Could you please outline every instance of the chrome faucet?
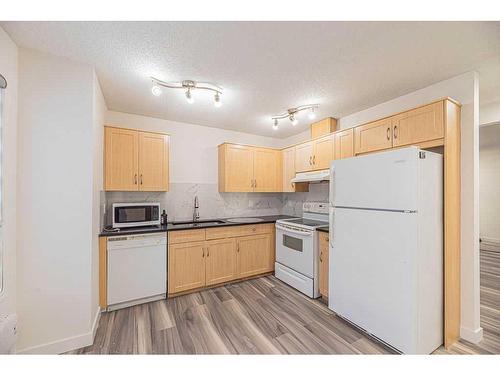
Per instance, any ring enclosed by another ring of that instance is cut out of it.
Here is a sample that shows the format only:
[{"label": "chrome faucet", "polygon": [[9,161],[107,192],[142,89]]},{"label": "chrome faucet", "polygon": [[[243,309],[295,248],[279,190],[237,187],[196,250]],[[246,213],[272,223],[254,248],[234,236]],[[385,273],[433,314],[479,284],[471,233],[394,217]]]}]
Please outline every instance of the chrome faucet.
[{"label": "chrome faucet", "polygon": [[199,211],[199,205],[198,198],[199,197],[195,196],[194,203],[193,220],[194,221],[200,220],[198,219],[200,218]]}]

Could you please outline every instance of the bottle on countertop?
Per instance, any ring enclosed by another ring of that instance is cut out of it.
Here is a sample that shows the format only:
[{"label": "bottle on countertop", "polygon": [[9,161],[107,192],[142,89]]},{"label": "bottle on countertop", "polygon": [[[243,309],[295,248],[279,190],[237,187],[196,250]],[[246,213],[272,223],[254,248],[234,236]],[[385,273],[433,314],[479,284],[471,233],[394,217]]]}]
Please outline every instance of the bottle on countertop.
[{"label": "bottle on countertop", "polygon": [[167,224],[167,215],[165,210],[163,210],[163,211],[160,218],[160,223],[162,226]]}]

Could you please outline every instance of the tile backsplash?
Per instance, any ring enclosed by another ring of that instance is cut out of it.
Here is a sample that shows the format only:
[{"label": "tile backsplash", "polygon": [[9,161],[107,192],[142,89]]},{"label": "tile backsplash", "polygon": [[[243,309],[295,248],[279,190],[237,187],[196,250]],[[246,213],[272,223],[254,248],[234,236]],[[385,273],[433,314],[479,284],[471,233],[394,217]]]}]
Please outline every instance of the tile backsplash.
[{"label": "tile backsplash", "polygon": [[218,193],[218,184],[170,183],[170,192],[106,192],[101,195],[101,208],[105,206],[107,210],[100,209],[104,218],[100,221],[106,225],[111,224],[111,215],[105,214],[111,212],[110,208],[113,203],[124,202],[160,202],[161,208],[166,210],[169,221],[191,220],[193,215],[194,197],[198,195],[200,219],[246,216],[283,215],[302,216],[302,202],[307,201],[328,201],[328,183],[310,184],[310,191],[306,193]]}]

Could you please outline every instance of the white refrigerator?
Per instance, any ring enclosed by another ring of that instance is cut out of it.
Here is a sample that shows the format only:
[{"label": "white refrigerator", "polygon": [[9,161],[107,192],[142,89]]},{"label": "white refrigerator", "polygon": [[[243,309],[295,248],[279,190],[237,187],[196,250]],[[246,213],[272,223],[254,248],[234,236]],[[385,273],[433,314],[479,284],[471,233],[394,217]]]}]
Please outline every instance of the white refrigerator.
[{"label": "white refrigerator", "polygon": [[342,317],[401,352],[411,354],[427,354],[439,347],[443,341],[443,168],[442,155],[412,147],[334,161],[331,166],[330,189],[330,209],[329,308]]}]

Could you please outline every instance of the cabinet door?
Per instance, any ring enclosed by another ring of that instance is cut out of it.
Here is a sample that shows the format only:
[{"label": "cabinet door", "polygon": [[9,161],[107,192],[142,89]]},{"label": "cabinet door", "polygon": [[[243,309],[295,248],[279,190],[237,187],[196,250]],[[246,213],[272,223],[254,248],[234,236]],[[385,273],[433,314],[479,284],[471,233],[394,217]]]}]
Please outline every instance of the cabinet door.
[{"label": "cabinet door", "polygon": [[169,136],[163,134],[144,132],[139,132],[139,190],[144,191],[168,191],[169,157]]},{"label": "cabinet door", "polygon": [[312,163],[312,159],[314,146],[314,142],[313,141],[305,143],[295,146],[295,164],[296,172],[300,172],[309,171],[313,169]]},{"label": "cabinet door", "polygon": [[105,127],[105,154],[104,158],[105,178],[104,184],[107,191],[138,191],[138,150],[139,146],[138,141],[138,132],[134,130],[121,129],[119,128]]},{"label": "cabinet door", "polygon": [[230,281],[237,278],[236,244],[236,240],[232,237],[227,239],[207,241],[205,246],[206,254],[206,284],[207,286]]},{"label": "cabinet door", "polygon": [[342,159],[354,156],[354,151],[353,130],[352,128],[336,133],[335,135],[334,158],[335,160]]},{"label": "cabinet door", "polygon": [[274,271],[274,248],[272,245],[273,234],[262,234],[264,235],[259,235],[237,238],[237,254],[238,274],[239,278],[243,278],[264,273]]},{"label": "cabinet door", "polygon": [[355,128],[355,154],[365,153],[390,148],[392,147],[392,129],[391,118],[387,118],[364,125]]},{"label": "cabinet door", "polygon": [[337,120],[333,118],[329,117],[311,124],[310,126],[311,132],[311,137],[312,139],[320,137],[326,135],[335,131],[336,129],[337,124]]},{"label": "cabinet door", "polygon": [[320,232],[319,237],[319,246],[320,254],[319,261],[320,259],[319,276],[319,292],[323,297],[328,298],[328,285],[329,263],[329,238],[328,233]]},{"label": "cabinet door", "polygon": [[295,148],[293,147],[282,150],[283,166],[283,192],[294,192],[295,188],[294,183],[291,182],[291,179],[295,177]]},{"label": "cabinet door", "polygon": [[334,155],[333,150],[334,152],[333,136],[329,136],[324,138],[319,139],[314,142],[314,152],[312,162],[314,170],[326,169],[330,167],[330,163],[334,160]]},{"label": "cabinet door", "polygon": [[429,105],[392,117],[393,135],[393,146],[401,146],[439,139],[444,137],[444,128],[443,101]]},{"label": "cabinet door", "polygon": [[177,293],[188,290],[205,287],[205,255],[204,242],[195,242],[191,243],[169,244],[168,255],[169,259],[168,270],[168,277],[169,283],[168,287],[169,293]]},{"label": "cabinet door", "polygon": [[236,145],[226,145],[225,154],[225,187],[224,191],[231,192],[249,192],[253,191],[254,165],[254,151],[251,147]]},{"label": "cabinet door", "polygon": [[278,150],[256,148],[254,151],[254,192],[274,192],[281,191],[281,170],[280,166],[281,162],[281,156]]}]

